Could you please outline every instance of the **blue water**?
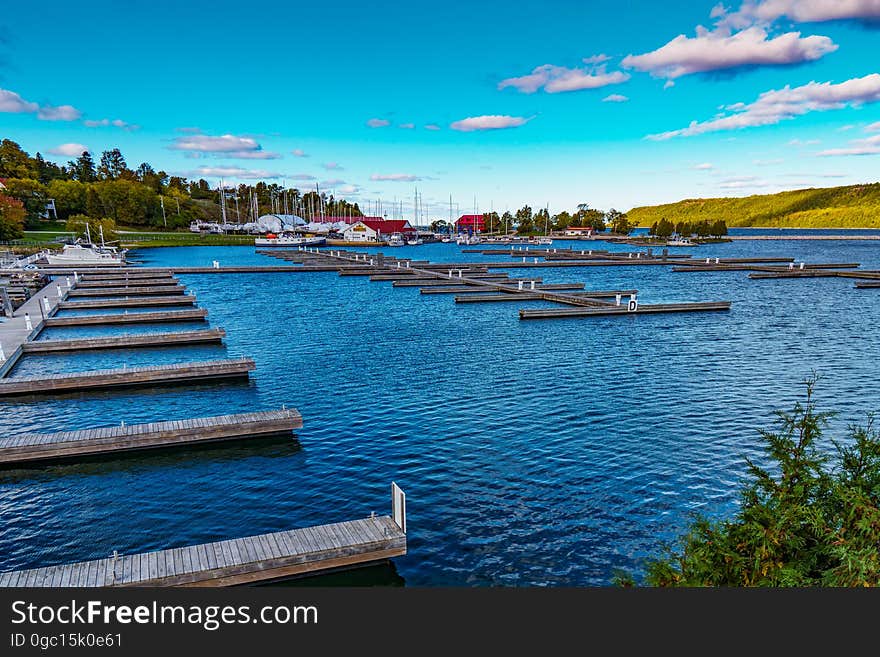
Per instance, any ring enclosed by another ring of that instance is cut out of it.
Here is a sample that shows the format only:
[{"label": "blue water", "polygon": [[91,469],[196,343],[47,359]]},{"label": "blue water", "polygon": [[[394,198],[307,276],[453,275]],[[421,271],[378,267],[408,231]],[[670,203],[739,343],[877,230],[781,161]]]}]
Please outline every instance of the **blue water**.
[{"label": "blue water", "polygon": [[[756,429],[771,426],[773,409],[788,408],[803,393],[799,382],[815,369],[824,376],[816,392],[821,408],[841,411],[831,427],[836,435],[880,405],[878,366],[880,299],[876,290],[856,290],[847,279],[749,280],[748,272],[674,273],[666,266],[509,270],[515,275],[541,275],[546,282],[585,282],[590,289],[637,288],[642,302],[731,300],[731,312],[524,322],[518,319],[519,304],[455,304],[451,295],[420,295],[417,288],[399,288],[333,273],[180,275],[209,313],[208,323],[49,329],[44,339],[220,327],[228,332],[223,345],[25,357],[12,376],[246,356],[258,365],[250,381],[91,393],[0,401],[0,432],[3,436],[89,427],[296,406],[305,418],[297,440],[229,444],[205,450],[176,451],[0,473],[0,569],[22,568],[193,543],[355,518],[389,511],[389,483],[396,480],[408,494],[409,554],[394,561],[408,585],[608,585],[616,567],[639,571],[643,560],[684,529],[693,511],[719,516],[733,510],[747,457],[762,458]],[[739,242],[693,248],[698,257],[790,256],[810,262],[859,261],[865,268],[880,269],[879,242]],[[144,265],[282,264],[245,246],[140,250]],[[454,243],[387,249],[385,253],[448,262],[505,260],[503,256],[464,255]],[[616,244],[559,242],[555,247],[630,249]]]}]

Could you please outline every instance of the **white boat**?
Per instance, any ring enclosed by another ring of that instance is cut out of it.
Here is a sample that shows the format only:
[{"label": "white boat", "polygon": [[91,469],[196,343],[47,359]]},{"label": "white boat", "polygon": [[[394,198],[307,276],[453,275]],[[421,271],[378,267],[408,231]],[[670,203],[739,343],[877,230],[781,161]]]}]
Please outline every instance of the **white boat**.
[{"label": "white boat", "polygon": [[407,242],[402,234],[398,232],[394,232],[387,240],[387,245],[393,247],[405,246]]},{"label": "white boat", "polygon": [[548,245],[552,244],[552,238],[548,237],[537,237],[530,241],[530,243],[541,245]]},{"label": "white boat", "polygon": [[450,243],[452,242],[452,238],[447,236],[448,237],[443,237],[440,241],[443,243]]},{"label": "white boat", "polygon": [[100,228],[101,247],[92,243],[88,224],[86,224],[86,237],[85,241],[79,239],[73,244],[64,244],[61,253],[47,252],[44,257],[48,265],[124,265],[126,250],[104,244],[103,227]]},{"label": "white boat", "polygon": [[693,242],[687,237],[674,237],[676,238],[667,241],[665,246],[682,247],[687,247],[698,246],[698,244]]},{"label": "white boat", "polygon": [[406,240],[406,244],[410,246],[422,245],[424,243],[422,239],[416,236],[417,237],[411,237]]},{"label": "white boat", "polygon": [[460,235],[456,240],[457,245],[476,245],[482,243],[482,238],[475,234],[473,235]]},{"label": "white boat", "polygon": [[326,244],[326,238],[314,236],[303,236],[285,235],[277,236],[270,234],[265,237],[261,237],[255,238],[254,242],[256,247],[272,246],[273,247],[289,247],[312,246],[321,246]]}]

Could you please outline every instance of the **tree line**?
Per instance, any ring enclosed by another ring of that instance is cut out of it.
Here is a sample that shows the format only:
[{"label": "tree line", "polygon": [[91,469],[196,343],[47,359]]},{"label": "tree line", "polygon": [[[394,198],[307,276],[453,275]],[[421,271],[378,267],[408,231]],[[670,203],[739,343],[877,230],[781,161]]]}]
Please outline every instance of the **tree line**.
[{"label": "tree line", "polygon": [[679,221],[674,223],[664,218],[658,222],[654,222],[650,228],[649,235],[660,238],[668,238],[675,234],[685,237],[695,236],[704,238],[709,237],[719,238],[729,234],[725,220],[719,220],[711,222],[707,220],[696,222]]},{"label": "tree line", "polygon": [[[86,221],[93,225],[141,227],[155,229],[181,229],[196,221],[216,222],[221,219],[221,192],[203,179],[193,180],[159,171],[145,161],[132,170],[118,147],[103,152],[96,163],[90,152],[85,151],[65,165],[58,165],[44,159],[39,151],[32,157],[13,140],[5,139],[0,142],[0,175],[5,189],[0,188],[0,241],[20,238],[25,228],[36,228],[47,215],[47,204],[54,203],[56,219],[78,225]],[[289,212],[294,213],[363,216],[358,205],[322,192],[299,190],[261,181],[251,185],[242,184],[225,190],[226,217],[229,222],[248,222],[256,214]]]},{"label": "tree line", "polygon": [[[519,234],[539,234],[563,231],[570,227],[589,227],[600,233],[607,229],[616,234],[628,234],[636,227],[628,221],[627,215],[613,208],[607,211],[592,208],[586,203],[580,203],[573,212],[565,211],[551,215],[546,208],[535,211],[531,206],[526,205],[512,213],[507,211],[500,215],[496,212],[482,213],[485,231],[507,233],[515,231]],[[436,232],[442,232],[448,225],[447,221],[439,220],[432,223],[431,228]]]}]

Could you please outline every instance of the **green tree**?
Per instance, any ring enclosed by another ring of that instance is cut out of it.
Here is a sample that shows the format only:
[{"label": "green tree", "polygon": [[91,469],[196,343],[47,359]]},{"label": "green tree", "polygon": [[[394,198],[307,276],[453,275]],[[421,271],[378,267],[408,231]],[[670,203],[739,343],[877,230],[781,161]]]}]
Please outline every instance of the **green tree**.
[{"label": "green tree", "polygon": [[46,187],[35,179],[26,178],[22,179],[7,179],[5,183],[7,195],[22,201],[26,214],[26,223],[35,224],[41,220],[46,211],[47,195]]},{"label": "green tree", "polygon": [[87,186],[79,181],[71,180],[53,180],[47,187],[47,195],[54,200],[59,219],[66,220],[71,214],[79,214],[87,212],[86,204],[87,190]]},{"label": "green tree", "polygon": [[0,143],[0,178],[12,178],[23,179],[34,178],[38,175],[32,161],[26,152],[22,150],[18,143],[8,139],[3,139]]},{"label": "green tree", "polygon": [[127,164],[121,152],[118,148],[102,152],[100,163],[98,167],[98,175],[101,180],[115,180],[120,178],[129,177],[125,174],[131,174],[127,166]]},{"label": "green tree", "polygon": [[97,178],[97,173],[93,159],[89,151],[85,151],[74,161],[69,162],[68,169],[71,173],[73,178],[78,181],[85,183],[94,182]]},{"label": "green tree", "polygon": [[78,235],[84,235],[86,225],[88,225],[91,237],[94,242],[99,243],[99,236],[103,230],[104,241],[111,241],[117,239],[116,224],[112,219],[106,218],[98,218],[80,214],[69,216],[65,225],[65,229]]},{"label": "green tree", "polygon": [[817,376],[806,380],[806,403],[797,402],[791,412],[777,412],[777,430],[760,432],[769,467],[761,467],[748,458],[749,479],[741,493],[739,509],[730,520],[713,521],[698,516],[684,536],[663,557],[648,564],[647,583],[658,586],[880,586],[880,437],[873,427],[873,419],[870,415],[866,427],[850,426],[848,441],[830,441],[834,451],[819,449],[831,414],[818,412],[812,399]]},{"label": "green tree", "polygon": [[526,205],[515,212],[516,232],[519,234],[526,234],[534,231],[535,229],[534,220],[531,207]]},{"label": "green tree", "polygon": [[627,215],[613,208],[611,208],[605,215],[605,219],[610,226],[613,233],[624,235],[628,235],[632,231],[635,226],[631,225],[627,219]]},{"label": "green tree", "polygon": [[19,200],[0,193],[0,241],[8,241],[22,238],[26,214],[23,203]]}]

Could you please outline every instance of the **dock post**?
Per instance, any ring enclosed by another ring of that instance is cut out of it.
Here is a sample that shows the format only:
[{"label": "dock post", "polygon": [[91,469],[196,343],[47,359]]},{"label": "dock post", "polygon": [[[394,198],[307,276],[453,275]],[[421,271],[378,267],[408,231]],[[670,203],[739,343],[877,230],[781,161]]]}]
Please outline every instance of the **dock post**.
[{"label": "dock post", "polygon": [[32,323],[30,318],[29,313],[25,313],[25,328],[30,332],[33,328]]},{"label": "dock post", "polygon": [[461,279],[462,277],[462,270],[460,269],[458,269],[458,278]]},{"label": "dock post", "polygon": [[794,263],[789,263],[789,267],[788,265],[789,270],[793,270],[794,268]]},{"label": "dock post", "polygon": [[538,262],[538,258],[534,258],[534,263],[537,264]]},{"label": "dock post", "polygon": [[2,344],[0,344],[0,362],[4,362],[6,359],[2,346]]},{"label": "dock post", "polygon": [[57,298],[60,300],[62,298],[63,294],[62,290],[62,286],[63,285],[59,284],[56,289]]},{"label": "dock post", "polygon": [[535,282],[533,279],[530,283],[530,288],[531,290],[535,290]]},{"label": "dock post", "polygon": [[618,293],[615,295],[616,305],[620,307],[622,299],[622,295],[619,293]]},{"label": "dock post", "polygon": [[370,259],[369,264],[371,265],[369,266],[374,266],[374,259]]},{"label": "dock post", "polygon": [[45,313],[49,314],[50,310],[50,307],[47,296],[43,296],[43,305]]},{"label": "dock post", "polygon": [[66,287],[70,288],[72,286],[70,277],[69,276],[65,278],[66,282]]},{"label": "dock post", "polygon": [[78,275],[77,271],[74,271],[73,273],[74,277],[74,281],[77,282],[78,282]]},{"label": "dock post", "polygon": [[215,260],[212,263],[213,268],[215,269],[219,269],[220,267],[219,261]]},{"label": "dock post", "polygon": [[715,264],[719,264],[720,263],[720,259],[721,258],[717,257],[715,259]]},{"label": "dock post", "polygon": [[518,281],[518,290],[522,291],[523,289],[523,281]]},{"label": "dock post", "polygon": [[522,259],[523,264],[524,263],[526,262],[526,258],[524,256]]},{"label": "dock post", "polygon": [[592,250],[589,250],[588,255],[592,256]]},{"label": "dock post", "polygon": [[707,257],[705,262],[707,263],[705,264],[710,264],[710,259],[711,258]]},{"label": "dock post", "polygon": [[391,487],[392,497],[392,518],[405,535],[406,531],[406,498],[405,494],[396,483],[392,481]]},{"label": "dock post", "polygon": [[799,264],[799,269],[802,270],[804,269],[805,265],[804,261]]},{"label": "dock post", "polygon": [[628,252],[628,258],[631,259],[632,257],[632,252]]}]

